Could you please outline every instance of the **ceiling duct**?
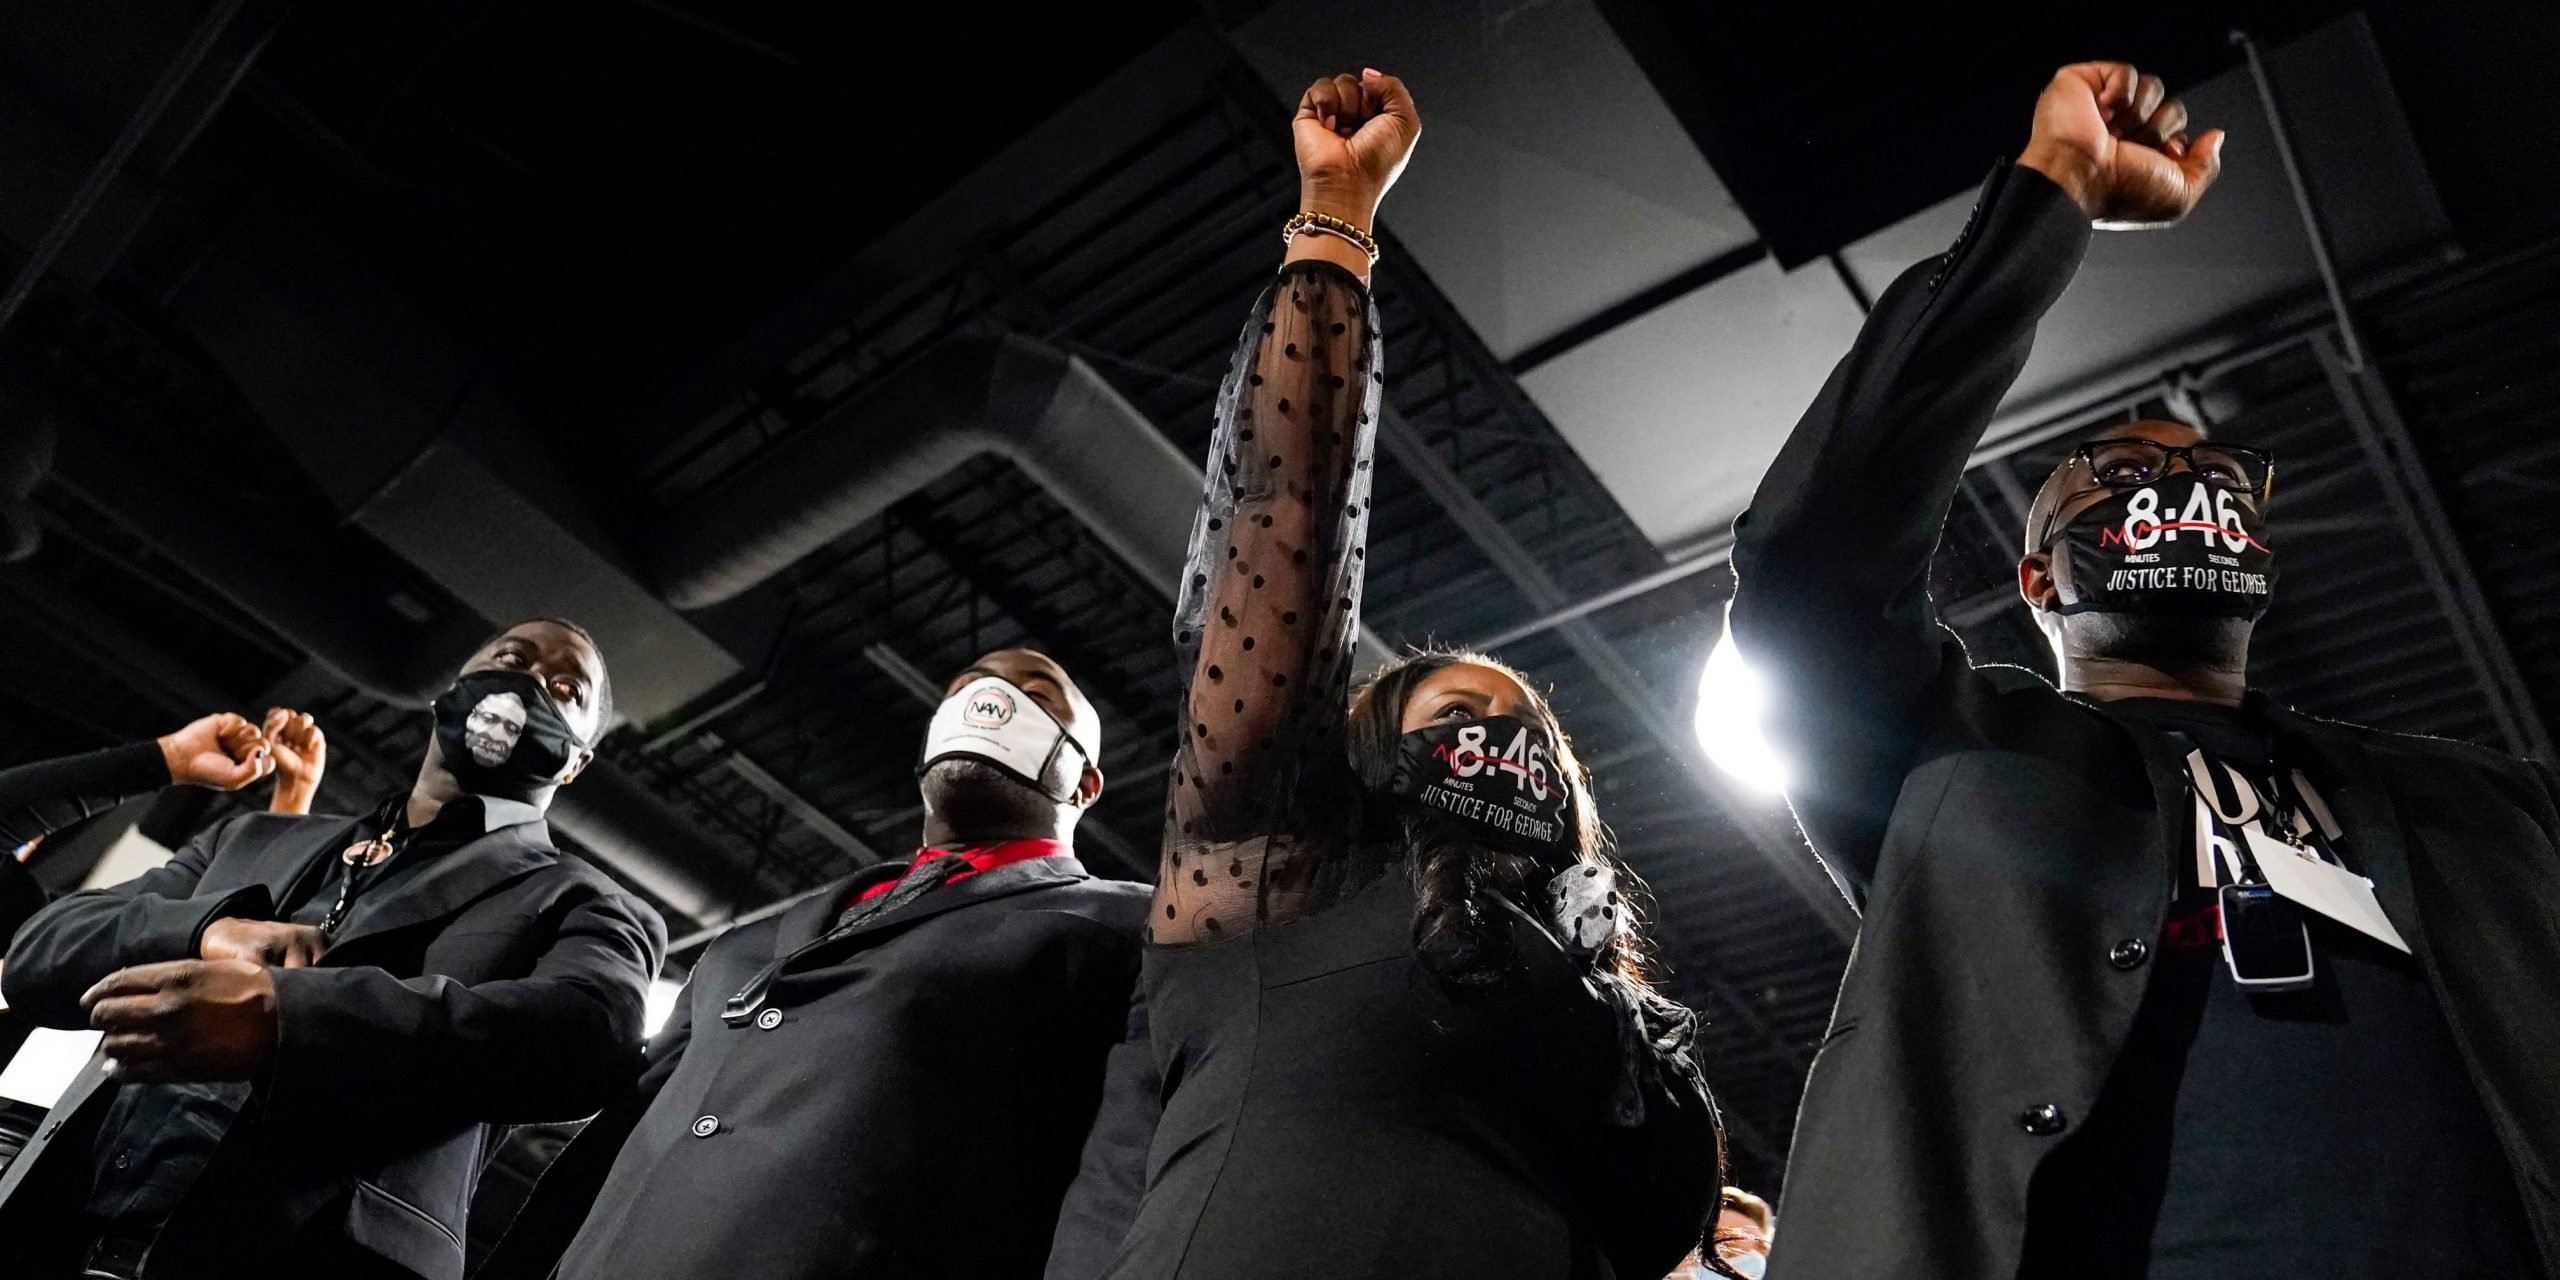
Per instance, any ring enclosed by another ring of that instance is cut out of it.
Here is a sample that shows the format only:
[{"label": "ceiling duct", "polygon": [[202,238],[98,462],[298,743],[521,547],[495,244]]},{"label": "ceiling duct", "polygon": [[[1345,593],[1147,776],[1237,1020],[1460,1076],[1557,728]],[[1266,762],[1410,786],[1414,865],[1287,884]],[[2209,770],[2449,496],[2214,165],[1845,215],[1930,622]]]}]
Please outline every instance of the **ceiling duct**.
[{"label": "ceiling duct", "polygon": [[978,455],[998,454],[1029,475],[1144,579],[1170,587],[1180,573],[1203,480],[1200,470],[1084,361],[1034,340],[1012,337],[954,341],[833,412],[729,478],[694,496],[645,551],[646,570],[663,597],[680,609],[698,609],[730,601]]}]

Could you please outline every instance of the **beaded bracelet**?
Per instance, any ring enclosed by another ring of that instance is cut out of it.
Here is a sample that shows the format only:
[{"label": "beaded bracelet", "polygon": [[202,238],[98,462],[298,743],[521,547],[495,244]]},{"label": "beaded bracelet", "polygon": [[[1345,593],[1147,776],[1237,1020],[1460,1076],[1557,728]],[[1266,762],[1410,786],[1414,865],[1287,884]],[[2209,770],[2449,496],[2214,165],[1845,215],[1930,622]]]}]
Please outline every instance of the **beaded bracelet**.
[{"label": "beaded bracelet", "polygon": [[1300,232],[1313,231],[1332,235],[1352,243],[1365,253],[1371,265],[1375,265],[1380,255],[1379,243],[1371,234],[1347,220],[1307,209],[1296,214],[1285,223],[1283,229],[1284,245],[1292,242]]}]

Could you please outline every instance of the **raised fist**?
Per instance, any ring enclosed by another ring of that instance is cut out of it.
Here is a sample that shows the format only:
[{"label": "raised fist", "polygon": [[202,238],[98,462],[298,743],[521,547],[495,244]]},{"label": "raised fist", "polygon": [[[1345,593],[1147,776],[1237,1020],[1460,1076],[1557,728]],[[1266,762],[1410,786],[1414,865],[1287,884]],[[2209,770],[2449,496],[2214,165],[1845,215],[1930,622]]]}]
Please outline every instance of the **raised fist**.
[{"label": "raised fist", "polygon": [[311,715],[279,707],[268,710],[262,730],[275,763],[277,782],[269,811],[279,813],[308,814],[326,768],[326,738]]},{"label": "raised fist", "polygon": [[2162,81],[2122,62],[2089,62],[2060,69],[2037,100],[2030,140],[2018,163],[2053,178],[2103,229],[2137,229],[2170,225],[2187,216],[2219,173],[2224,133],[2212,129],[2190,143],[2184,105],[2168,97]]},{"label": "raised fist", "polygon": [[235,790],[265,776],[275,765],[262,730],[235,713],[223,712],[205,716],[157,740],[174,783],[199,785],[223,791]]},{"label": "raised fist", "polygon": [[1303,94],[1292,122],[1294,148],[1301,177],[1302,208],[1341,217],[1365,229],[1371,226],[1378,203],[1399,176],[1418,139],[1421,127],[1413,100],[1400,79],[1366,69],[1359,75],[1343,74],[1315,81]]}]

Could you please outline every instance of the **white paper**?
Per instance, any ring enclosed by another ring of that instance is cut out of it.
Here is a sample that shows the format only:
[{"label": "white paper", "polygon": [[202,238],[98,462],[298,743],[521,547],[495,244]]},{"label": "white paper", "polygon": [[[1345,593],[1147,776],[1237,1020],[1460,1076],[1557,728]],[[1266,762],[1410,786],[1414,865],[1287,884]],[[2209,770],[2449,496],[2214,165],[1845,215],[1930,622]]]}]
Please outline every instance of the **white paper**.
[{"label": "white paper", "polygon": [[102,1032],[63,1030],[41,1027],[33,1029],[15,1057],[0,1072],[0,1096],[46,1108],[52,1107],[81,1068],[85,1066],[102,1038]]},{"label": "white paper", "polygon": [[2383,910],[2370,881],[2250,826],[2242,829],[2251,854],[2272,889],[2290,901],[2367,934],[2407,954],[2411,949]]}]

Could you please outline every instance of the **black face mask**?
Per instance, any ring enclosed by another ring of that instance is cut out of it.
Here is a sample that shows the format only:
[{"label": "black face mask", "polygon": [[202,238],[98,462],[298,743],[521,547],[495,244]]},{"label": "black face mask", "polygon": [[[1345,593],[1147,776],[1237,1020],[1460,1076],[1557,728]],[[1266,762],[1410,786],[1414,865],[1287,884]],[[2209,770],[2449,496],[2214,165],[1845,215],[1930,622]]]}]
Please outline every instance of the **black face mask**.
[{"label": "black face mask", "polygon": [[1513,717],[1495,716],[1475,720],[1437,724],[1402,734],[1387,790],[1424,811],[1455,824],[1486,845],[1518,851],[1548,862],[1577,844],[1570,789],[1566,784],[1552,744],[1542,729]]},{"label": "black face mask", "polygon": [[472,793],[519,799],[558,781],[587,745],[561,716],[541,682],[527,671],[487,670],[464,674],[433,703],[436,736],[444,766]]},{"label": "black face mask", "polygon": [[2190,474],[2172,474],[2143,487],[2120,491],[2079,513],[2068,525],[2047,534],[2047,547],[2059,539],[2069,560],[2068,589],[2054,611],[2064,615],[2093,612],[2193,618],[2256,619],[2268,608],[2276,575],[2272,551],[2260,538],[2263,522],[2239,494],[2206,485]]}]

